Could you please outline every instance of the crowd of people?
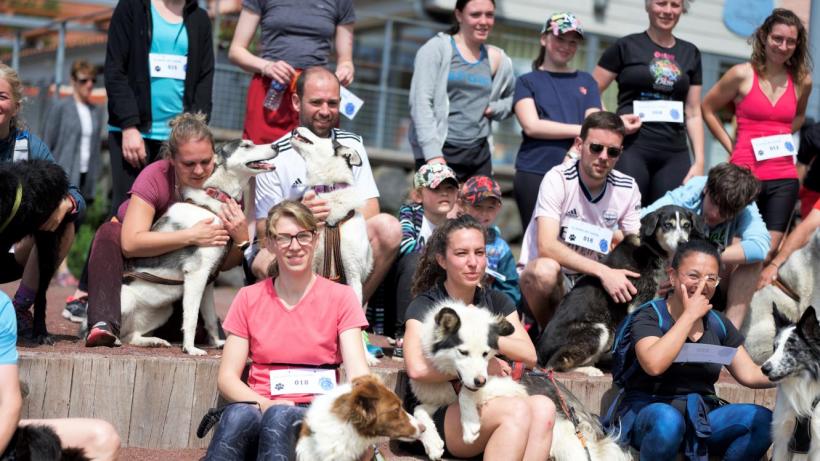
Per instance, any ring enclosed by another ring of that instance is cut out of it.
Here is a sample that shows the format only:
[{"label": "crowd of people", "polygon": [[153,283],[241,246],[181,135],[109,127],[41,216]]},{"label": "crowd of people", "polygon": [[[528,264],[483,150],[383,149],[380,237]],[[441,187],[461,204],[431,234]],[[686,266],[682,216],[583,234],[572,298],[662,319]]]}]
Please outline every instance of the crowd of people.
[{"label": "crowd of people", "polygon": [[[728,404],[713,395],[722,366],[714,363],[673,363],[687,341],[738,349],[727,369],[743,386],[773,387],[744,350],[740,329],[755,289],[776,281],[778,267],[820,227],[820,167],[812,165],[820,144],[820,124],[803,127],[812,82],[806,27],[792,11],[776,8],[751,37],[751,59],[730,69],[702,99],[702,58],[696,45],[674,36],[675,27],[690,7],[688,0],[645,0],[648,29],[619,39],[605,50],[592,74],[572,67],[585,30],[572,12],[553,13],[544,22],[531,72],[516,77],[505,50],[487,43],[495,23],[495,0],[456,0],[451,31],[436,34],[417,50],[409,96],[410,140],[415,166],[409,198],[395,216],[380,211],[378,190],[361,136],[339,128],[340,90],[354,81],[352,0],[340,0],[320,9],[296,1],[244,0],[228,56],[232,62],[253,75],[248,91],[243,138],[276,148],[275,170],[256,177],[248,204],[227,200],[217,220],[203,220],[191,228],[165,233],[150,230],[184,188],[201,188],[216,164],[214,137],[208,125],[212,102],[214,63],[211,22],[195,0],[120,0],[111,18],[104,69],[112,188],[110,218],[98,228],[75,293],[66,301],[65,317],[88,324],[85,346],[114,346],[119,342],[122,275],[128,258],[152,257],[190,246],[229,246],[221,270],[243,265],[247,286],[237,292],[222,326],[227,334],[216,384],[227,404],[206,455],[206,460],[279,459],[292,456],[297,427],[314,395],[310,392],[280,392],[271,386],[272,377],[292,369],[327,371],[339,378],[342,365],[347,380],[369,373],[365,352],[380,349],[361,340],[368,323],[362,305],[381,302],[384,333],[395,339],[395,357],[403,357],[410,379],[442,383],[457,378],[437,371],[422,351],[421,322],[438,301],[450,297],[508,319],[516,331],[497,342],[505,359],[491,359],[488,373],[508,377],[513,361],[536,367],[534,337],[548,325],[564,296],[581,276],[596,277],[615,302],[629,302],[636,293],[635,272],[609,267],[601,260],[628,235],[640,233],[641,218],[665,205],[681,205],[703,219],[707,236],[678,247],[660,294],[632,319],[629,352],[641,366],[619,382],[624,392],[603,421],[646,460],[673,459],[682,450],[691,461],[716,453],[728,460],[759,459],[770,445],[771,411],[755,404]],[[14,69],[0,63],[0,162],[45,158],[64,167],[72,187],[42,229],[53,230],[68,220],[59,255],[64,260],[96,190],[104,111],[89,101],[98,69],[82,60],[71,67],[72,97],[54,102],[42,138],[28,130],[18,116],[23,102],[22,82]],[[296,126],[357,152],[362,162],[351,167],[373,255],[373,271],[364,283],[362,304],[350,288],[313,270],[314,250],[331,206],[305,184],[306,163],[290,144]],[[30,329],[38,270],[34,243],[27,238],[2,258],[0,282],[20,280],[15,296],[0,301],[0,415],[0,452],[13,452],[16,426],[50,424],[65,444],[83,447],[93,459],[114,459],[119,441],[111,425],[98,420],[21,422],[15,338]],[[458,404],[440,408],[432,418],[450,456],[545,460],[549,455],[556,404],[543,396],[493,399],[482,408],[480,437],[472,444],[463,443]],[[492,169],[493,123],[515,115],[522,131],[512,190],[525,233],[517,260],[494,222],[505,203]],[[706,170],[703,122],[729,154],[729,161]],[[776,146],[776,141],[801,130],[800,154]],[[738,126],[733,138],[718,112],[732,105]],[[617,81],[617,106],[606,110],[600,95]],[[798,198],[802,220],[789,234]],[[411,412],[416,397],[408,390],[406,405]]]}]

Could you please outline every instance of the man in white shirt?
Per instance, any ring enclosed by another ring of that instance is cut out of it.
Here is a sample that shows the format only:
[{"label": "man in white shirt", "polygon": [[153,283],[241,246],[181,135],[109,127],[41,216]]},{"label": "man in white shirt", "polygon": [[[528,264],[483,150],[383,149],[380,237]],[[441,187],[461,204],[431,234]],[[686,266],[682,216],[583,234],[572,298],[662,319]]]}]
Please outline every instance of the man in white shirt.
[{"label": "man in white shirt", "polygon": [[[378,200],[379,194],[361,137],[353,133],[335,128],[339,122],[340,88],[339,81],[333,73],[322,67],[313,67],[305,70],[297,80],[297,90],[292,103],[300,118],[300,126],[308,128],[319,137],[331,137],[343,145],[355,149],[362,160],[362,166],[352,168],[356,185],[366,201],[361,211],[367,222],[367,230],[374,257],[373,269],[363,288],[365,301],[371,296],[388,271],[396,257],[401,237],[401,230],[398,220],[393,216],[380,212]],[[299,199],[312,210],[315,216],[323,222],[330,210],[325,201],[318,198],[313,190],[306,190],[302,185],[305,181],[306,173],[304,159],[290,147],[291,134],[287,134],[274,143],[279,149],[279,155],[274,159],[275,171],[257,176],[255,198],[257,236],[263,239],[267,213],[272,206],[286,199]],[[273,258],[260,240],[258,253],[252,261],[252,271],[257,278],[266,277]]]}]

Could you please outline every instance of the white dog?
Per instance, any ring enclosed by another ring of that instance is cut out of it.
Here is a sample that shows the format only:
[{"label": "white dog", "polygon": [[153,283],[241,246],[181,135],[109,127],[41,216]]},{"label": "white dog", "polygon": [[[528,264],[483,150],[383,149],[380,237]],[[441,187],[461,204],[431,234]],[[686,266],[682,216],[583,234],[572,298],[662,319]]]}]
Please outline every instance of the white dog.
[{"label": "white dog", "polygon": [[[220,247],[189,246],[156,257],[136,258],[126,261],[126,272],[132,274],[123,283],[121,294],[121,310],[122,314],[121,337],[123,342],[134,345],[152,347],[163,346],[170,347],[170,343],[160,338],[145,336],[166,322],[172,313],[172,303],[183,298],[183,351],[194,356],[207,354],[194,346],[196,324],[200,311],[213,346],[221,346],[224,342],[218,338],[217,318],[214,308],[212,276],[217,273],[231,246]],[[226,143],[218,150],[214,171],[204,184],[202,189],[184,188],[182,194],[185,201],[174,203],[154,224],[150,230],[157,232],[170,232],[191,227],[204,219],[213,218],[215,223],[220,223],[217,213],[229,197],[235,200],[241,199],[243,188],[251,177],[272,169],[268,162],[278,154],[268,145],[257,146],[245,140]]]},{"label": "white dog", "polygon": [[740,330],[746,339],[744,345],[755,362],[761,365],[772,353],[772,346],[775,335],[775,326],[773,321],[772,305],[776,304],[780,312],[793,322],[797,321],[810,304],[820,305],[820,299],[815,298],[820,292],[815,292],[815,287],[820,286],[820,231],[816,231],[804,247],[794,252],[778,270],[778,280],[784,287],[773,284],[763,287],[754,294],[748,313]]},{"label": "white dog", "polygon": [[352,166],[361,166],[362,159],[355,150],[341,145],[329,138],[320,138],[306,128],[298,127],[291,139],[291,144],[295,151],[304,158],[306,165],[306,176],[305,186],[315,191],[318,197],[326,201],[330,211],[325,221],[326,225],[320,236],[315,250],[314,269],[324,276],[345,283],[353,288],[360,302],[363,300],[362,285],[372,269],[373,257],[367,234],[366,220],[359,210],[365,203],[355,185]]}]

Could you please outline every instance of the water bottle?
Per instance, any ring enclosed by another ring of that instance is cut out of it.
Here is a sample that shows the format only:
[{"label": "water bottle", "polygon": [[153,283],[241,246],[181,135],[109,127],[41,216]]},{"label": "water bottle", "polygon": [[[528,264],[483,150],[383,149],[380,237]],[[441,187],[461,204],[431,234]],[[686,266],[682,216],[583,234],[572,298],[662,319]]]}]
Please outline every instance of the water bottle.
[{"label": "water bottle", "polygon": [[285,88],[285,85],[272,78],[270,86],[265,98],[263,105],[266,109],[273,111],[277,110],[279,108]]}]

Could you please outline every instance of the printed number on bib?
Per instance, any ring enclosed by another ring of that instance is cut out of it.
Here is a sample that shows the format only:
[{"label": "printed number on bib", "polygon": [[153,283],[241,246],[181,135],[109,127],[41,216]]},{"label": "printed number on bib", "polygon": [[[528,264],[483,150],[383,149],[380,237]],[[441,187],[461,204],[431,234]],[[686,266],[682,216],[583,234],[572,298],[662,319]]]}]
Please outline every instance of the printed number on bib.
[{"label": "printed number on bib", "polygon": [[639,116],[642,122],[662,122],[683,123],[683,103],[680,101],[671,101],[663,100],[647,101],[635,100],[633,103],[633,113]]},{"label": "printed number on bib", "polygon": [[168,78],[181,80],[185,80],[187,68],[187,56],[176,55],[155,53],[150,53],[149,58],[150,76],[153,78]]},{"label": "printed number on bib", "polygon": [[602,254],[607,254],[610,250],[611,243],[613,232],[609,229],[597,226],[575,219],[570,219],[567,223],[564,238],[565,242],[572,245],[576,245]]},{"label": "printed number on bib", "polygon": [[787,156],[792,156],[796,154],[796,147],[793,138],[791,134],[781,134],[763,137],[753,138],[751,141],[756,160],[760,161]]},{"label": "printed number on bib", "polygon": [[336,386],[336,370],[326,369],[299,368],[299,369],[270,370],[271,396],[294,394],[324,394],[333,390]]}]

